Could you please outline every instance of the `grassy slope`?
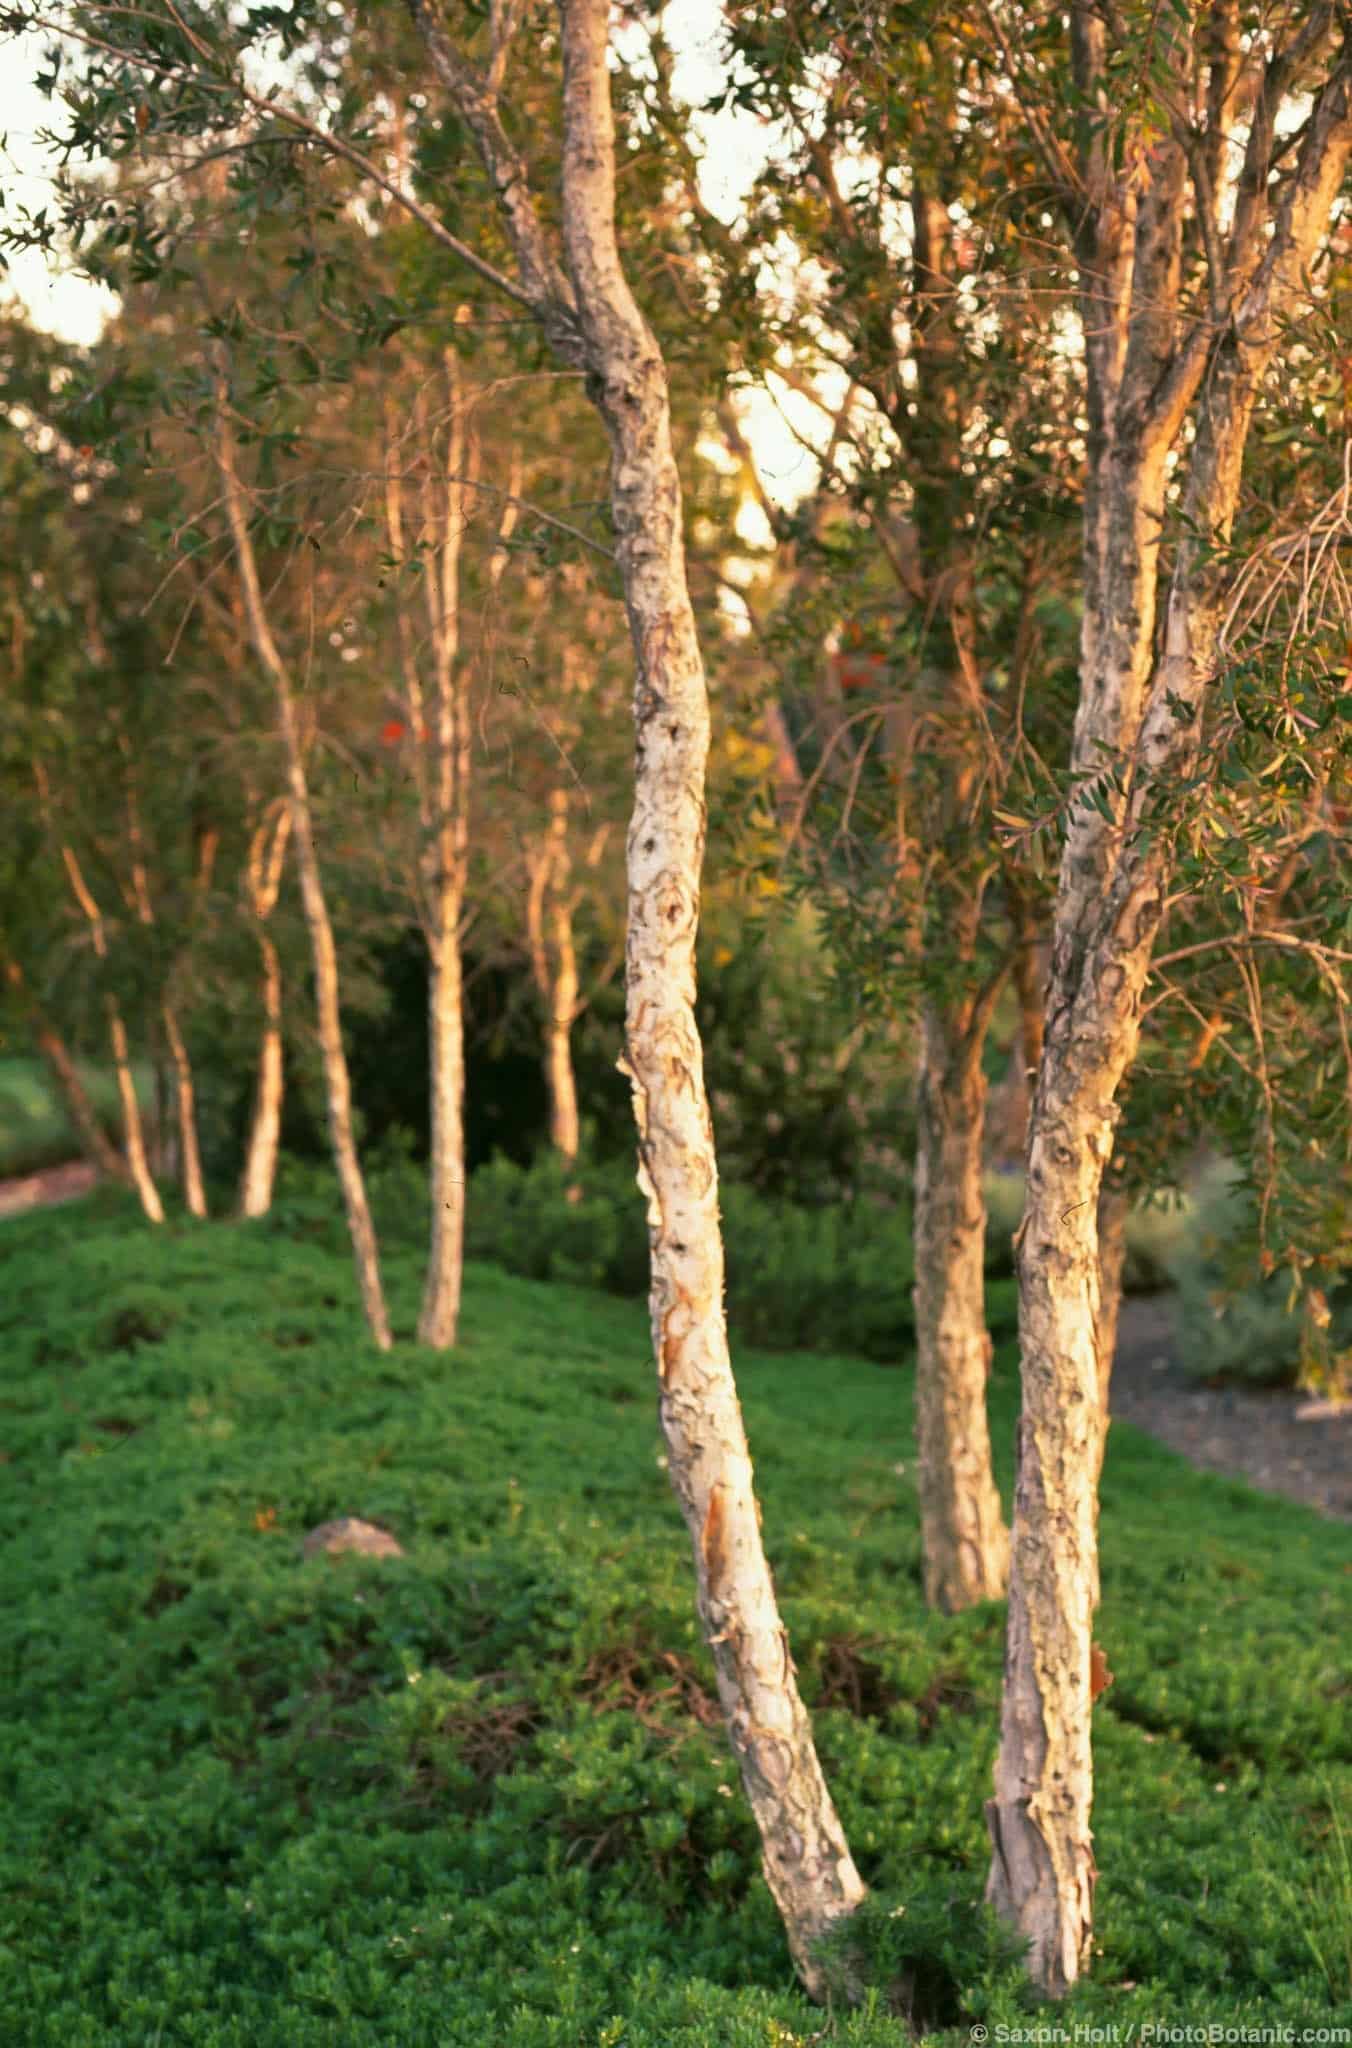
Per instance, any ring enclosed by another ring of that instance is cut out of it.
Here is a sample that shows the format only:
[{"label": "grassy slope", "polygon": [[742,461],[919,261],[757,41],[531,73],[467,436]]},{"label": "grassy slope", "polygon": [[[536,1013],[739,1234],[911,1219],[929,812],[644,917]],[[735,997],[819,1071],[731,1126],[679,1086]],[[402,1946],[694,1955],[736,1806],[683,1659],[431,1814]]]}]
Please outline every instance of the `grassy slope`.
[{"label": "grassy slope", "polygon": [[[644,1316],[634,1305],[470,1268],[462,1350],[445,1360],[406,1344],[380,1359],[361,1343],[348,1264],[326,1245],[287,1242],[266,1226],[148,1231],[113,1197],[0,1225],[0,1497],[4,1503],[4,1840],[0,1855],[0,2039],[53,2048],[187,2042],[246,2048],[764,2047],[808,2041],[823,2019],[798,1998],[710,1700],[711,1673],[693,1632],[687,1543],[658,1456]],[[1102,1639],[1118,1680],[1096,1709],[1101,1958],[1060,2023],[1328,2024],[1352,2019],[1352,1885],[1329,1814],[1352,1793],[1352,1531],[1189,1469],[1130,1430],[1115,1430],[1104,1487]],[[743,1353],[738,1362],[779,1586],[825,1759],[859,1862],[881,1897],[871,1932],[882,1978],[943,2041],[1037,2021],[978,1913],[1001,1658],[1001,1612],[938,1619],[920,1605],[908,1376],[848,1359]],[[299,1535],[343,1512],[389,1525],[407,1548],[405,1561],[300,1560]],[[907,2028],[880,2010],[837,2022],[839,2043],[901,2043]],[[389,1270],[396,1326],[412,1325],[417,1268],[402,1257]],[[1009,1445],[1016,1392],[1005,1356],[991,1395],[998,1444]]]}]

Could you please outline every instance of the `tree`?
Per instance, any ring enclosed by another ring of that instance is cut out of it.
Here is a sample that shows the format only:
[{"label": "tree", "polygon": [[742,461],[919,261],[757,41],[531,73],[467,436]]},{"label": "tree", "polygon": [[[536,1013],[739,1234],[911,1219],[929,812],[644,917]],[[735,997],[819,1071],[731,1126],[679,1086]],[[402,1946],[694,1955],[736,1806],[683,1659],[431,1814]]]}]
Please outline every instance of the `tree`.
[{"label": "tree", "polygon": [[[1071,756],[1074,788],[1058,882],[1044,1048],[1033,1105],[1019,1262],[1023,1391],[1001,1741],[989,1821],[994,1854],[987,1896],[1030,1943],[1030,1972],[1045,1991],[1063,1993],[1085,1966],[1092,1937],[1090,1638],[1097,1588],[1099,1201],[1118,1114],[1117,1098],[1137,1047],[1143,991],[1173,869],[1172,836],[1197,758],[1203,708],[1224,677],[1218,650],[1230,569],[1228,554],[1251,420],[1267,374],[1312,294],[1311,278],[1352,147],[1352,64],[1331,5],[1284,13],[1262,31],[1245,28],[1228,0],[1157,18],[1075,6],[1071,22],[1076,149],[1062,143],[1050,100],[1045,38],[1015,57],[1001,15],[987,16],[1075,235],[1089,409],[1080,704]],[[1173,549],[1158,642],[1155,627],[1166,520]],[[1242,153],[1229,220],[1224,207],[1232,148]],[[1309,111],[1289,129],[1282,118],[1303,95]]]}]

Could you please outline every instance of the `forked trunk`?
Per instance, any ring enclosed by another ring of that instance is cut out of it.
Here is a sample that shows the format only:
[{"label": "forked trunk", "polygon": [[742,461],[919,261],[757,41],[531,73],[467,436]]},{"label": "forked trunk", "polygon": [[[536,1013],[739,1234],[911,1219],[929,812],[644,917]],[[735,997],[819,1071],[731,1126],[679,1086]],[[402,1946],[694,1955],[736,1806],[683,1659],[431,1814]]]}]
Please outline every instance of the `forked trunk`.
[{"label": "forked trunk", "polygon": [[926,1601],[948,1612],[1005,1595],[1010,1543],[992,1471],[986,1400],[992,1346],[986,1323],[984,1284],[985,1207],[981,1179],[986,1088],[979,1037],[959,1030],[937,1001],[925,1004],[920,1065],[914,1220],[916,1333],[916,1412]]},{"label": "forked trunk", "polygon": [[173,1065],[175,1096],[184,1200],[190,1214],[199,1218],[206,1218],[207,1206],[196,1124],[195,1091],[190,1058],[173,1005],[166,1001],[162,1006],[162,1019]]},{"label": "forked trunk", "polygon": [[865,1895],[816,1756],[761,1536],[752,1469],[728,1352],[714,1141],[695,1014],[695,945],[704,836],[709,704],[685,572],[680,487],[672,449],[665,363],[622,273],[614,227],[614,141],[607,62],[607,0],[567,0],[563,10],[565,75],[564,235],[593,393],[612,443],[611,508],[637,668],[635,798],[628,839],[628,917],[625,1067],[631,1081],[651,1244],[651,1318],[670,1475],[694,1545],[698,1605],[734,1750],[761,1835],[767,1881],[781,1911],[796,1964],[811,1991],[826,1988],[816,1945]]},{"label": "forked trunk", "polygon": [[280,963],[275,946],[266,932],[258,933],[263,964],[262,991],[264,1023],[260,1044],[256,1085],[240,1188],[239,1213],[248,1219],[265,1215],[271,1206],[279,1149],[284,1086],[283,1042],[281,1025],[282,989]]},{"label": "forked trunk", "polygon": [[350,1080],[342,1036],[337,958],[314,837],[307,780],[290,676],[275,643],[268,619],[238,474],[224,370],[217,369],[216,456],[253,645],[274,686],[285,757],[288,802],[304,911],[314,967],[318,1031],[325,1081],[328,1126],[345,1205],[355,1269],[368,1325],[377,1348],[388,1351],[392,1342],[381,1280],[376,1239],[353,1133]]}]

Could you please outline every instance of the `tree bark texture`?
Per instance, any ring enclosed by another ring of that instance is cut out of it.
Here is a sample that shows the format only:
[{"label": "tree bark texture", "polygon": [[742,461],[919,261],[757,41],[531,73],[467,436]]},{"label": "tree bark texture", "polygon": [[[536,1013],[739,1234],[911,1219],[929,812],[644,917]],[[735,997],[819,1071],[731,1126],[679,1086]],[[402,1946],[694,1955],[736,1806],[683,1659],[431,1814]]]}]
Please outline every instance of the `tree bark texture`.
[{"label": "tree bark texture", "polygon": [[925,1594],[928,1603],[949,1612],[1005,1595],[1010,1542],[992,1470],[986,1400],[992,1347],[987,1328],[984,1298],[985,1207],[981,1181],[986,1087],[981,1061],[981,1035],[954,1029],[953,1012],[931,1000],[924,1005],[917,1110],[917,1150],[914,1206],[915,1304],[917,1337],[916,1410]]},{"label": "tree bark texture", "polygon": [[1127,1247],[1126,1227],[1131,1201],[1126,1188],[1110,1172],[1103,1181],[1098,1201],[1097,1226],[1099,1265],[1099,1294],[1095,1344],[1097,1367],[1097,1402],[1100,1432],[1095,1478],[1101,1474],[1110,1422],[1110,1391],[1123,1295],[1123,1280]]},{"label": "tree bark texture", "polygon": [[[1280,189],[1269,182],[1274,117],[1293,77],[1285,58],[1268,62],[1213,305],[1187,328],[1179,292],[1186,144],[1181,134],[1158,139],[1124,184],[1102,123],[1089,128],[1076,200],[1090,418],[1080,695],[1071,772],[1106,802],[1071,806],[1058,885],[1044,1047],[1032,1112],[1025,1214],[1018,1240],[1023,1385],[1001,1738],[988,1820],[994,1852],[987,1897],[1030,1942],[1029,1970],[1045,1992],[1060,1995],[1086,1967],[1092,1940],[1091,1620],[1098,1595],[1096,1481],[1101,1446],[1099,1201],[1118,1114],[1118,1092],[1136,1049],[1143,991],[1168,885],[1167,837],[1141,829],[1194,756],[1205,689],[1215,678],[1223,547],[1234,519],[1244,447],[1256,392],[1298,303],[1352,147],[1348,56],[1341,54],[1315,92],[1289,174]],[[1183,452],[1183,515],[1158,651],[1154,622],[1167,461],[1195,404],[1193,444]],[[1071,32],[1078,90],[1106,107],[1106,21],[1086,4],[1075,6]],[[1294,34],[1307,55],[1330,35],[1332,11],[1316,8]],[[1187,41],[1174,26],[1180,73]]]},{"label": "tree bark texture", "polygon": [[766,1876],[783,1918],[793,1956],[810,1990],[826,1989],[816,1945],[865,1895],[817,1760],[763,1546],[750,1459],[730,1363],[723,1303],[724,1268],[713,1135],[694,1008],[696,935],[704,833],[709,704],[685,572],[681,509],[663,357],[623,275],[616,236],[614,138],[607,59],[608,0],[562,0],[564,62],[563,264],[553,249],[524,164],[502,125],[496,100],[510,40],[505,9],[495,9],[495,55],[487,78],[472,72],[427,0],[408,0],[435,68],[483,157],[515,255],[523,291],[562,361],[582,370],[611,442],[611,520],[636,661],[634,806],[629,830],[625,1067],[632,1087],[651,1248],[650,1311],[670,1474],[694,1547],[698,1605],[736,1758],[762,1838]]},{"label": "tree bark texture", "polygon": [[614,138],[607,70],[607,0],[566,0],[562,10],[565,66],[564,237],[592,393],[611,439],[611,514],[636,660],[634,805],[628,837],[628,928],[625,1056],[639,1137],[639,1183],[647,1199],[652,1268],[650,1310],[671,1479],[694,1543],[698,1602],[743,1783],[761,1833],[766,1878],[782,1914],[796,1963],[810,1990],[824,1989],[815,1943],[861,1901],[864,1891],[821,1773],[762,1542],[752,1469],[728,1352],[715,1149],[694,1005],[696,937],[705,824],[704,784],[709,740],[707,688],[685,574],[680,487],[672,446],[665,368],[658,344],[636,306],[620,264],[614,221]]},{"label": "tree bark texture", "polygon": [[246,613],[255,650],[274,687],[285,760],[288,799],[303,906],[315,973],[317,1020],[325,1080],[329,1131],[343,1195],[357,1278],[368,1325],[378,1350],[389,1350],[392,1341],[381,1280],[376,1239],[353,1133],[350,1082],[342,1034],[337,957],[314,836],[308,786],[291,679],[271,633],[247,519],[243,487],[238,476],[224,369],[217,370],[216,455]]}]

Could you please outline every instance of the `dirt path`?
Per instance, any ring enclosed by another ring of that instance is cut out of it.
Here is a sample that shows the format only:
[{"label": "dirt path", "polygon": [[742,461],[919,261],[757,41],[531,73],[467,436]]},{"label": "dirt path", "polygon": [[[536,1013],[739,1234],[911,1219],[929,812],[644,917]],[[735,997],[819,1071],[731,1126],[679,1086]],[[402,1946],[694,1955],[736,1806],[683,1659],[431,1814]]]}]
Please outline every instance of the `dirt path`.
[{"label": "dirt path", "polygon": [[33,1208],[70,1201],[90,1192],[99,1179],[96,1169],[83,1160],[45,1169],[32,1175],[0,1181],[0,1218],[22,1213]]},{"label": "dirt path", "polygon": [[1248,1480],[1256,1488],[1290,1497],[1335,1519],[1352,1521],[1352,1406],[1333,1414],[1310,1402],[1307,1396],[1284,1390],[1258,1392],[1229,1386],[1209,1387],[1184,1371],[1177,1360],[1171,1299],[1164,1296],[1128,1299],[1123,1305],[1111,1392],[1111,1414],[1148,1432],[1201,1468]]}]

